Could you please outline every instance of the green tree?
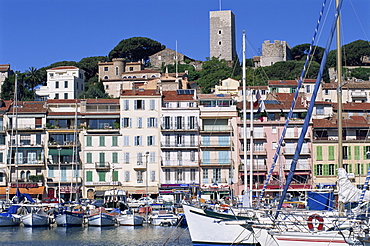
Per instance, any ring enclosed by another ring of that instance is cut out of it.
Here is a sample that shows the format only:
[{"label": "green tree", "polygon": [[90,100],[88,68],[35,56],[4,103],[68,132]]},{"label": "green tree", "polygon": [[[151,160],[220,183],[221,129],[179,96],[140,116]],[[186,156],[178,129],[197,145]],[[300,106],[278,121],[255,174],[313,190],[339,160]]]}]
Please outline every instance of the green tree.
[{"label": "green tree", "polygon": [[[369,64],[363,64],[361,59],[365,56],[370,56],[370,46],[368,41],[360,40],[358,40],[342,46],[342,62],[343,66],[369,66]],[[326,62],[327,67],[336,67],[336,50],[333,50],[329,52],[328,56],[327,63]]]},{"label": "green tree", "polygon": [[14,84],[15,86],[15,80],[16,74],[18,75],[17,80],[18,101],[26,101],[33,100],[33,94],[29,87],[28,86],[26,80],[26,73],[22,73],[18,72],[17,73],[12,75],[5,79],[5,80],[1,88],[1,99],[5,100],[9,100],[14,99],[14,95],[15,89]]},{"label": "green tree", "polygon": [[90,85],[88,89],[79,95],[79,98],[83,99],[86,98],[109,98],[108,94],[106,92],[105,94],[103,83],[101,82],[97,82],[95,83]]},{"label": "green tree", "polygon": [[104,56],[96,56],[94,57],[87,57],[82,59],[78,62],[76,66],[79,68],[84,70],[85,72],[85,81],[89,81],[91,78],[96,77],[99,71],[98,70],[98,62],[104,62],[109,61],[109,58]]},{"label": "green tree", "polygon": [[198,84],[201,89],[202,93],[211,93],[214,86],[219,84],[223,80],[229,78],[234,78],[240,75],[234,73],[235,70],[233,65],[241,67],[238,63],[230,63],[222,59],[217,58],[213,57],[204,62],[202,66],[202,70],[200,74],[200,78],[197,80]]},{"label": "green tree", "polygon": [[[291,49],[291,55],[295,61],[305,61],[310,47],[310,44],[303,44],[295,46]],[[313,49],[311,54],[312,58],[312,62],[313,61],[320,63],[321,63],[324,52],[324,48],[317,46],[313,46]]]},{"label": "green tree", "polygon": [[[200,72],[195,70],[194,66],[186,64],[178,64],[178,68],[177,69],[179,73],[183,73],[186,71],[188,71],[188,80],[190,81],[194,81],[198,79],[200,75]],[[170,65],[163,66],[161,69],[162,73],[165,73],[167,68],[169,73],[175,73],[176,71],[176,65],[174,64],[168,64]]]},{"label": "green tree", "polygon": [[34,95],[34,88],[42,82],[41,74],[40,73],[37,68],[33,67],[30,67],[28,71],[26,71],[26,78],[28,87],[31,89],[32,95]]},{"label": "green tree", "polygon": [[369,80],[370,76],[370,67],[366,68],[362,67],[360,67],[356,68],[344,69],[344,74],[346,75],[347,79],[355,78],[363,80]]},{"label": "green tree", "polygon": [[139,37],[133,37],[131,38],[122,40],[114,49],[110,51],[109,56],[110,59],[115,58],[124,58],[130,61],[137,61],[143,59],[147,63],[149,59],[149,56],[154,54],[166,48],[160,43],[149,38]]}]

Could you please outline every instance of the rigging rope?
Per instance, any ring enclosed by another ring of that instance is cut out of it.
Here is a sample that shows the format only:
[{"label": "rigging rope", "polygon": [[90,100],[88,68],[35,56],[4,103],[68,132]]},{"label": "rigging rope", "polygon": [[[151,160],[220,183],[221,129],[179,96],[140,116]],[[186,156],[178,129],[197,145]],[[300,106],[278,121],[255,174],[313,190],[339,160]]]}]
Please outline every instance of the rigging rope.
[{"label": "rigging rope", "polygon": [[293,113],[299,93],[299,89],[301,88],[303,82],[303,78],[304,78],[307,71],[307,66],[310,59],[310,55],[312,51],[314,45],[321,21],[326,4],[326,0],[324,0],[315,29],[310,46],[306,59],[300,78],[299,78],[293,101],[285,123],[284,128],[277,147],[276,150],[271,167],[266,179],[259,198],[258,203],[258,207],[260,206],[261,200],[265,194],[266,188],[269,182],[276,165],[278,157],[279,157],[280,153],[281,146],[283,142],[289,123]]}]

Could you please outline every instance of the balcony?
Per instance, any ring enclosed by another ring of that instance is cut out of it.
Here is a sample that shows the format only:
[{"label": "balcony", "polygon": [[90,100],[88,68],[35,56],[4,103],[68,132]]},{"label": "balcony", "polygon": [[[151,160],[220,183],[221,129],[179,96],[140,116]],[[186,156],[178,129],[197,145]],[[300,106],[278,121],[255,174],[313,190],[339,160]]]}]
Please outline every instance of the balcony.
[{"label": "balcony", "polygon": [[[255,147],[253,151],[253,154],[256,155],[267,155],[267,152],[265,148]],[[244,151],[242,146],[239,150],[239,155],[244,155]],[[247,151],[247,155],[250,155],[250,151],[248,147]]]},{"label": "balcony", "polygon": [[[294,155],[296,150],[295,148],[284,148],[283,151],[284,151],[283,154],[286,155]],[[300,154],[303,155],[310,155],[311,153],[310,149],[306,148],[302,148]]]},{"label": "balcony", "polygon": [[110,170],[110,163],[108,162],[95,162],[95,166],[96,170]]},{"label": "balcony", "polygon": [[232,159],[228,159],[226,160],[204,160],[200,161],[200,166],[204,166],[202,167],[209,166],[217,166],[222,167],[220,166],[224,167],[228,166],[233,165],[234,161]]},{"label": "balcony", "polygon": [[[311,168],[308,162],[299,162],[299,160],[296,166],[296,170],[311,170]],[[284,170],[290,170],[291,166],[291,161],[293,160],[286,160],[286,163],[284,167]]]},{"label": "balcony", "polygon": [[30,158],[24,157],[25,158],[20,158],[16,160],[15,161],[14,156],[11,160],[11,166],[15,166],[17,161],[17,164],[20,166],[44,166],[44,161],[42,160],[38,160]]},{"label": "balcony", "polygon": [[179,143],[171,142],[161,142],[161,147],[162,149],[167,148],[172,148],[170,149],[177,148],[198,148],[198,145],[194,143],[190,142]]},{"label": "balcony", "polygon": [[200,146],[203,147],[231,147],[232,145],[232,141],[228,141],[222,140],[220,141],[216,140],[206,141],[202,140]]},{"label": "balcony", "polygon": [[174,125],[176,124],[170,125],[172,124],[162,124],[161,126],[161,130],[164,131],[197,131],[199,127],[197,123],[193,123],[195,124],[189,124],[191,125],[186,124]]},{"label": "balcony", "polygon": [[[253,171],[267,171],[267,166],[263,164],[253,164],[253,168],[252,166]],[[239,165],[239,171],[244,171],[244,164],[240,164],[242,165]],[[249,172],[250,168],[250,166],[248,163],[247,165],[247,169]]]},{"label": "balcony", "polygon": [[226,132],[230,133],[230,132],[232,129],[232,127],[227,125],[205,125],[201,128],[201,132]]},{"label": "balcony", "polygon": [[367,98],[367,93],[365,92],[352,92],[351,94],[352,98]]},{"label": "balcony", "polygon": [[198,161],[180,160],[162,160],[162,168],[177,167],[194,167],[194,168],[198,167]]}]

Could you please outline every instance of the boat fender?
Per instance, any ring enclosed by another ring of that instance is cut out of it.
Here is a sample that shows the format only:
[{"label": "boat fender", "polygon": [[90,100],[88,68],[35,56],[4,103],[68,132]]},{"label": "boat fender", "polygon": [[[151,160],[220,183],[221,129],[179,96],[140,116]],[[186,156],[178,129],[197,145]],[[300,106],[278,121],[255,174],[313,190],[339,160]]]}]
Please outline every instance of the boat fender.
[{"label": "boat fender", "polygon": [[311,230],[314,230],[314,227],[313,220],[317,220],[319,223],[317,227],[317,230],[322,231],[324,227],[324,221],[323,217],[317,214],[314,214],[310,216],[309,217],[307,221],[308,228]]}]

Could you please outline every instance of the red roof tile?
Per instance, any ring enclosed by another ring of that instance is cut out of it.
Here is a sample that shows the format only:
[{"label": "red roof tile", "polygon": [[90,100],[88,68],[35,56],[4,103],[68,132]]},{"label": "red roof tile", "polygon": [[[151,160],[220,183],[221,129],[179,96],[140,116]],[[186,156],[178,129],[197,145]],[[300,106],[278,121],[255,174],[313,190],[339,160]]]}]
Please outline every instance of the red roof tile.
[{"label": "red roof tile", "polygon": [[156,90],[146,90],[136,89],[135,91],[131,90],[124,90],[121,92],[121,96],[160,96],[160,93]]},{"label": "red roof tile", "polygon": [[178,96],[177,91],[164,91],[163,94],[163,101],[194,101],[194,95],[179,95]]}]

